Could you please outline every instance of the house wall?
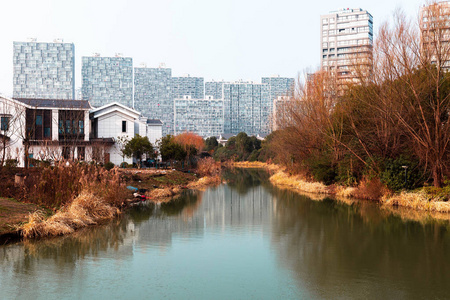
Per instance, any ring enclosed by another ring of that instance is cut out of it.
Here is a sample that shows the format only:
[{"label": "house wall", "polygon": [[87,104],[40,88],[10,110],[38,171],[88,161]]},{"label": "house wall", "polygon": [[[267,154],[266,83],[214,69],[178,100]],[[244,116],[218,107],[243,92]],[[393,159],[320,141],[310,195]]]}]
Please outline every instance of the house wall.
[{"label": "house wall", "polygon": [[157,142],[158,139],[159,141],[162,137],[162,125],[156,125],[148,124],[147,126],[146,135],[149,139],[149,140],[152,144],[152,145],[156,146]]},{"label": "house wall", "polygon": [[25,135],[25,107],[9,99],[4,98],[0,96],[0,115],[10,117],[9,128],[5,131],[0,131],[1,134],[9,137],[9,139],[4,146],[2,140],[0,140],[0,158],[3,157],[3,153],[5,153],[5,159],[17,159],[19,163],[19,166],[24,167],[24,148],[22,142]]},{"label": "house wall", "polygon": [[[111,111],[111,113],[102,116],[98,118],[98,138],[111,138],[117,139],[118,137],[125,136],[130,140],[135,134],[135,127],[134,125],[135,119],[130,116],[125,114],[118,111]],[[120,148],[119,144],[115,143],[109,150],[110,157],[110,161],[117,165],[124,161],[131,164],[133,162],[131,158],[125,157],[125,160],[121,155]],[[122,121],[126,121],[127,125],[126,132],[122,132]]]}]

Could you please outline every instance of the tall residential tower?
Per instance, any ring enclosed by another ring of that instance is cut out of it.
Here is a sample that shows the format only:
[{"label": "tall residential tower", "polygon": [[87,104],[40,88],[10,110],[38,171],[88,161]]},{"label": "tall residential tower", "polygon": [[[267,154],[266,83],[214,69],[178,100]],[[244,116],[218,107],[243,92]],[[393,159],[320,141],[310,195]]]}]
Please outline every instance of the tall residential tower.
[{"label": "tall residential tower", "polygon": [[169,134],[173,134],[173,125],[174,103],[172,95],[171,82],[172,82],[171,69],[162,66],[158,68],[139,67],[134,69],[134,89],[135,87],[134,95],[135,109],[140,112],[146,117],[153,119],[160,119],[163,124],[163,135]]},{"label": "tall residential tower", "polygon": [[353,80],[357,79],[357,71],[369,72],[371,68],[373,39],[373,17],[369,12],[360,8],[354,9],[347,8],[321,16],[321,31],[320,35],[321,39],[321,68],[325,71],[332,71],[341,79]]},{"label": "tall residential tower", "polygon": [[82,57],[82,99],[90,101],[91,105],[98,107],[114,102],[117,102],[131,108],[133,107],[133,62],[131,57],[122,57],[119,53],[114,57],[101,57],[97,54],[91,57]]},{"label": "tall residential tower", "polygon": [[53,99],[75,99],[75,48],[73,43],[63,43],[62,40],[56,40],[52,43],[37,42],[34,38],[27,42],[13,42],[13,97],[18,98]]}]

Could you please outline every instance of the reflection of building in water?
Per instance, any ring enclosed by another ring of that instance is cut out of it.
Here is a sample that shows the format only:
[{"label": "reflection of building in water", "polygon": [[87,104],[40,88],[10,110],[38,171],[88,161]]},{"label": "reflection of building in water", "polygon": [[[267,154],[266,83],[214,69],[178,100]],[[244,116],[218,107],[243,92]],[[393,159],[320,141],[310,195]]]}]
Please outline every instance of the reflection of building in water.
[{"label": "reflection of building in water", "polygon": [[210,189],[205,192],[203,198],[203,206],[202,206],[205,223],[208,228],[234,226],[247,225],[258,226],[271,223],[272,215],[272,197],[266,192],[262,186],[252,187],[244,194],[225,185],[221,185],[216,189]]},{"label": "reflection of building in water", "polygon": [[163,207],[159,208],[155,207],[155,214],[147,221],[135,226],[139,229],[136,230],[140,244],[145,244],[145,242],[161,246],[171,243],[174,236],[182,238],[189,238],[202,236],[206,230],[224,229],[228,227],[249,228],[254,229],[259,227],[264,228],[270,226],[273,208],[271,195],[265,192],[262,186],[253,187],[248,189],[246,193],[238,193],[237,190],[224,185],[218,187],[209,189],[201,195],[202,200],[201,204],[194,213],[187,218],[184,217],[184,212],[189,206],[185,206],[180,213],[172,215],[168,215],[168,209]]}]

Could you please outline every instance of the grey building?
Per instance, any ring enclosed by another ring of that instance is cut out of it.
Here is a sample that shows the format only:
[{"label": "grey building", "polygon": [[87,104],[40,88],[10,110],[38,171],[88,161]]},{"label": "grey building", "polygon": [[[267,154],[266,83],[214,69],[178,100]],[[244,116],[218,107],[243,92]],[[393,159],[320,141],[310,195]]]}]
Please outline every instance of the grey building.
[{"label": "grey building", "polygon": [[236,82],[234,83],[225,83],[223,87],[224,91],[224,132],[236,134],[243,131],[249,135],[256,135],[262,133],[271,133],[270,121],[272,108],[272,102],[270,98],[270,86],[267,84],[258,84],[250,82]]},{"label": "grey building", "polygon": [[163,124],[163,135],[173,134],[174,104],[172,93],[171,84],[172,80],[170,68],[152,68],[140,67],[134,69],[134,97],[135,109],[140,112],[145,116],[151,119],[160,119]]},{"label": "grey building", "polygon": [[98,107],[114,102],[117,102],[129,107],[133,107],[133,62],[131,57],[121,57],[119,54],[114,57],[102,57],[96,55],[91,57],[82,57],[82,100],[89,100],[93,106]]},{"label": "grey building", "polygon": [[13,42],[13,97],[18,98],[53,99],[75,99],[75,48],[73,43],[63,43],[62,40],[56,40],[52,43],[37,42],[33,39],[28,42]]},{"label": "grey building", "polygon": [[268,84],[270,87],[270,96],[271,100],[277,99],[279,97],[289,96],[289,97],[293,96],[295,85],[295,80],[294,78],[290,78],[277,76],[274,76],[270,77],[262,77],[261,82],[264,83]]},{"label": "grey building", "polygon": [[209,82],[205,82],[205,97],[209,96],[213,96],[214,99],[222,99],[223,97],[223,85],[227,82],[221,81],[211,81]]},{"label": "grey building", "polygon": [[192,99],[188,96],[186,96],[181,99],[174,99],[174,126],[176,135],[186,131],[195,133],[203,137],[218,136],[223,133],[224,127],[224,118],[223,113],[224,103],[223,99],[215,99],[211,96],[204,99]]},{"label": "grey building", "polygon": [[356,76],[354,71],[356,67],[363,67],[369,71],[371,67],[371,63],[373,39],[373,17],[369,12],[360,8],[355,9],[347,9],[331,12],[325,15],[321,15],[321,20],[320,24],[321,28],[320,34],[321,40],[321,64],[322,70],[335,72],[340,78],[353,80]]},{"label": "grey building", "polygon": [[189,96],[193,99],[204,99],[204,77],[192,77],[188,75],[184,77],[172,77],[172,93],[174,98],[179,99],[185,96]]}]

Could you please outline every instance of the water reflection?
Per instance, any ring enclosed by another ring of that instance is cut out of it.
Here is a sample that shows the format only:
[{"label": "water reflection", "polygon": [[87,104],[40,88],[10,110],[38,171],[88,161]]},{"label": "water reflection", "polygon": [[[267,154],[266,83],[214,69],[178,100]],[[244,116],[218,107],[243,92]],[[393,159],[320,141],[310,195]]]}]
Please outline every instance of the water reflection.
[{"label": "water reflection", "polygon": [[[310,198],[270,186],[266,171],[235,169],[223,174],[228,183],[202,192],[187,191],[183,196],[169,203],[155,204],[143,203],[108,225],[93,227],[65,237],[38,241],[30,241],[0,248],[0,298],[57,298],[69,295],[73,298],[91,298],[99,295],[116,298],[144,298],[150,289],[153,297],[180,298],[259,298],[394,298],[446,298],[449,291],[447,284],[450,280],[450,242],[449,223],[428,218],[420,222],[407,221],[399,212],[381,209],[373,203],[342,199],[338,201],[322,197]],[[44,285],[50,289],[36,294]],[[143,278],[147,285],[140,284]]]},{"label": "water reflection", "polygon": [[386,211],[382,211],[374,204],[367,202],[356,202],[351,206],[332,200],[314,201],[287,191],[278,191],[273,201],[277,203],[274,217],[272,241],[276,246],[281,265],[293,271],[299,282],[307,282],[309,290],[320,298],[333,298],[337,297],[366,298],[398,297],[411,299],[440,297],[445,298],[450,290],[447,283],[450,279],[450,259],[448,255],[450,248],[450,236],[448,228],[436,222],[425,225],[415,222],[406,222]]}]

